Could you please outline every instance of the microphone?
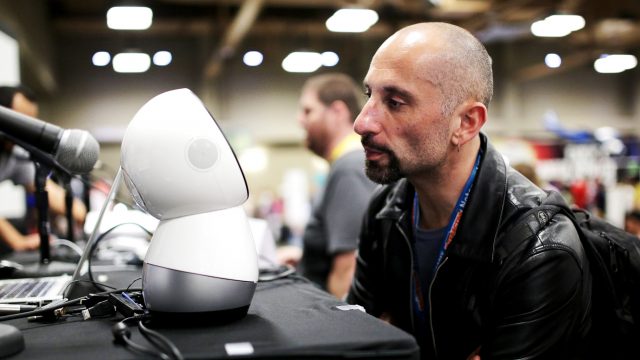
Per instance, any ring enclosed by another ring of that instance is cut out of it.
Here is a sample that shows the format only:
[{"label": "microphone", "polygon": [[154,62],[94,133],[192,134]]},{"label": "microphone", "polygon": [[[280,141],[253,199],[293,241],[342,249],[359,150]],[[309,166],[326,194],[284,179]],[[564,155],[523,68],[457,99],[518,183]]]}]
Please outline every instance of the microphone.
[{"label": "microphone", "polygon": [[23,147],[29,150],[33,148],[52,156],[58,166],[71,173],[76,174],[89,173],[98,159],[100,147],[96,139],[91,136],[87,131],[76,129],[63,129],[57,126],[12,110],[0,105],[0,131]]}]

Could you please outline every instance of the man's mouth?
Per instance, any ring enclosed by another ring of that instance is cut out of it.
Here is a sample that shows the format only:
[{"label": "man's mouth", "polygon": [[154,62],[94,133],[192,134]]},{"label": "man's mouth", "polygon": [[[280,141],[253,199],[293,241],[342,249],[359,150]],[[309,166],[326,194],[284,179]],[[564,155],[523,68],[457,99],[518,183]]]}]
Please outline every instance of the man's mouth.
[{"label": "man's mouth", "polygon": [[391,151],[384,147],[379,145],[374,144],[369,138],[362,138],[362,142],[365,152],[366,159],[372,161],[378,160],[382,157],[391,153]]},{"label": "man's mouth", "polygon": [[372,148],[364,146],[365,153],[366,159],[370,161],[374,161],[378,160],[388,153],[384,152],[386,151],[382,151]]}]

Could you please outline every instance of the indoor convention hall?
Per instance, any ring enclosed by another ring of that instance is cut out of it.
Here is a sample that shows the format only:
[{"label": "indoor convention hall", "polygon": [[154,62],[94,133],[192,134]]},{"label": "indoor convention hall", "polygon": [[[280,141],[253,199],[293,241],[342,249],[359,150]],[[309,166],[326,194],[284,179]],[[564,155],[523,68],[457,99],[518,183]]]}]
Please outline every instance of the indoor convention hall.
[{"label": "indoor convention hall", "polygon": [[624,360],[640,358],[640,1],[627,0],[0,0],[0,359],[408,359],[419,360],[600,359]]}]

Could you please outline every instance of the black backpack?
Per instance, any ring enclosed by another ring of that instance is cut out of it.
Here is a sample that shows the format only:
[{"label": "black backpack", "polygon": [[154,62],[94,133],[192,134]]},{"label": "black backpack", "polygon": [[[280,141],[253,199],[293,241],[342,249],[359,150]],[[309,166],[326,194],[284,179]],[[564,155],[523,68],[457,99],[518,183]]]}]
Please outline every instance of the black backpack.
[{"label": "black backpack", "polygon": [[593,279],[592,288],[592,325],[588,340],[588,357],[595,359],[640,359],[640,239],[591,214],[587,210],[569,208],[557,205],[543,205],[524,212],[512,229],[521,233],[522,238],[536,234],[539,229],[543,227],[559,212],[565,214],[574,224],[579,231],[582,244],[589,261]]}]

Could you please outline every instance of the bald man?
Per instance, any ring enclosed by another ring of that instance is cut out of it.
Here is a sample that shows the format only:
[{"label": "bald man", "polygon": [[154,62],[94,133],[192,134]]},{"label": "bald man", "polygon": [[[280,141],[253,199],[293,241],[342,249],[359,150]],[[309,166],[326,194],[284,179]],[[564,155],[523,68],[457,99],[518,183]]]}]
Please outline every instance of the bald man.
[{"label": "bald man", "polygon": [[488,108],[493,90],[491,59],[482,44],[464,29],[446,23],[422,23],[403,28],[386,40],[374,55],[364,82],[368,100],[354,123],[365,149],[366,174],[374,181],[385,185],[374,196],[367,211],[361,232],[356,273],[347,301],[364,306],[369,313],[384,319],[414,335],[421,348],[422,358],[434,359],[572,359],[577,357],[590,322],[590,273],[577,231],[567,217],[559,214],[533,237],[523,241],[509,230],[523,212],[543,202],[565,204],[558,193],[546,193],[508,166],[481,131],[488,118]]},{"label": "bald man", "polygon": [[[15,156],[15,145],[7,139],[3,138],[0,131],[0,181],[10,180],[16,184],[23,185],[29,192],[34,192],[35,167],[32,162]],[[30,90],[22,86],[0,86],[0,105],[29,116],[38,117],[38,105],[34,96]],[[16,251],[33,250],[38,248],[40,243],[39,234],[23,234],[6,219],[0,217],[0,240],[11,250]],[[64,189],[51,180],[47,180],[46,187],[50,209],[57,214],[65,214],[65,193]],[[77,223],[83,222],[86,214],[86,207],[81,201],[74,199],[72,214]]]}]

